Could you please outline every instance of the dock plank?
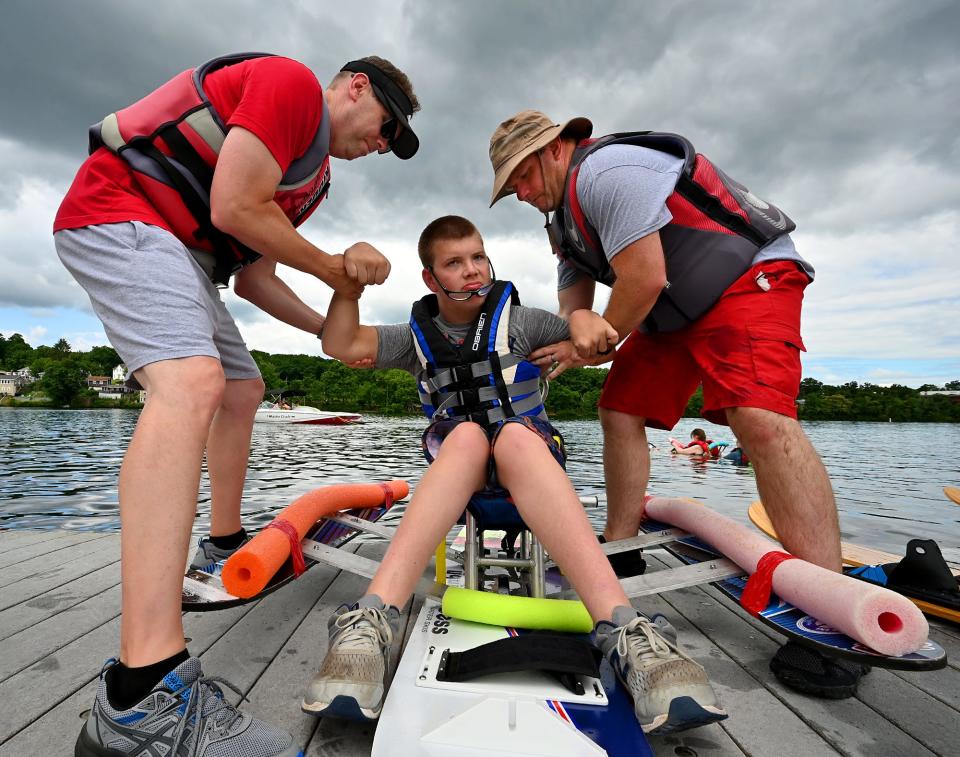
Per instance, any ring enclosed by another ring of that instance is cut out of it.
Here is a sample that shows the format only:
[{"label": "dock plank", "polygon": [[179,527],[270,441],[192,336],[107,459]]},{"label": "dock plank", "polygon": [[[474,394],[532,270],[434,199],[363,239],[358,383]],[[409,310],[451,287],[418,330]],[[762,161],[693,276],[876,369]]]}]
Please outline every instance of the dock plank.
[{"label": "dock plank", "polygon": [[120,565],[118,561],[45,593],[4,610],[0,611],[0,642],[16,633],[63,612],[119,584],[120,580]]},{"label": "dock plank", "polygon": [[114,546],[103,544],[95,551],[56,567],[49,568],[5,587],[0,594],[0,611],[40,596],[54,589],[58,589],[80,577],[93,573],[106,566],[119,561],[119,539]]},{"label": "dock plank", "polygon": [[[63,535],[55,535],[50,538],[40,541],[33,541],[11,549],[0,552],[0,568],[4,568],[2,586],[12,582],[5,579],[12,566],[22,565],[28,560],[45,557],[49,560],[57,560],[63,551],[78,545],[107,538],[108,534],[89,532],[59,532]],[[37,567],[32,567],[30,571],[36,571]]]},{"label": "dock plank", "polygon": [[[11,679],[15,685],[0,684],[0,696],[7,702],[13,702],[12,695],[17,683],[43,690],[26,708],[17,701],[15,708],[0,707],[0,757],[22,757],[26,755],[65,755],[73,753],[73,745],[82,726],[82,716],[91,705],[98,683],[98,675],[104,660],[117,654],[119,641],[119,619],[103,627],[102,631],[88,634],[62,650],[54,679],[45,685],[42,677],[22,675]],[[183,616],[190,654],[201,655],[257,605],[252,604],[212,613],[190,613]],[[8,724],[12,719],[25,724],[11,732]],[[6,709],[17,709],[8,716]]]},{"label": "dock plank", "polygon": [[[664,612],[677,627],[685,651],[705,666],[731,717],[725,722],[650,741],[657,756],[741,757],[835,755],[952,755],[960,741],[960,627],[932,622],[930,634],[954,656],[945,670],[919,673],[875,669],[862,680],[857,698],[831,702],[803,696],[781,686],[767,668],[769,659],[784,637],[756,621],[712,587],[695,587],[633,602],[647,613]],[[30,576],[3,589],[4,605],[8,589],[35,585],[24,598],[0,611],[0,701],[0,757],[71,753],[85,711],[91,703],[102,661],[116,653],[119,637],[119,565],[114,561],[88,571],[93,554],[75,557],[80,570],[71,579]],[[309,757],[369,755],[374,726],[312,718],[298,710],[302,693],[326,651],[326,621],[340,603],[355,600],[366,588],[367,580],[318,565],[300,581],[256,603],[219,612],[184,615],[190,653],[202,655],[205,673],[227,677],[251,698],[242,708],[293,733]],[[381,558],[385,542],[365,537],[350,545],[366,557]],[[394,644],[404,644],[421,603],[417,598],[405,612],[404,631]],[[651,569],[677,564],[661,550],[647,551]],[[65,555],[89,541],[64,544]],[[119,537],[111,534],[109,548],[118,554]],[[6,533],[0,530],[0,555],[5,554]]]},{"label": "dock plank", "polygon": [[72,607],[66,611],[43,621],[8,638],[4,643],[4,650],[0,657],[0,683],[38,660],[50,655],[80,637],[119,616],[121,589],[119,584]]}]

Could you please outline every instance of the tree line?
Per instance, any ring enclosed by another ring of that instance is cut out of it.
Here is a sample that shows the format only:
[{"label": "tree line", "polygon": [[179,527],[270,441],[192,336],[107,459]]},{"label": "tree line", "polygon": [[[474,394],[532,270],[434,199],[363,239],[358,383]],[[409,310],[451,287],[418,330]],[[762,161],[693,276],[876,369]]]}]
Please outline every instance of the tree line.
[{"label": "tree line", "polygon": [[[414,415],[420,413],[414,378],[402,370],[351,369],[333,360],[305,355],[286,355],[252,351],[268,389],[285,389],[303,393],[302,403],[323,409],[391,415]],[[947,382],[944,386],[925,385],[916,389],[900,385],[882,386],[852,381],[835,387],[808,377],[801,382],[798,409],[800,419],[917,422],[960,422],[960,404],[944,396],[921,396],[923,390],[960,390],[960,381]],[[73,351],[65,338],[51,346],[30,347],[19,333],[6,338],[0,333],[0,371],[12,371],[28,367],[35,376],[44,375],[32,389],[43,393],[54,407],[115,406],[119,401],[96,399],[96,392],[86,389],[87,375],[110,375],[120,359],[111,347],[96,347],[86,352]],[[604,368],[572,368],[550,384],[546,405],[551,417],[558,419],[596,419],[597,403],[608,370]],[[699,388],[687,405],[684,417],[700,417],[704,402]],[[131,404],[131,398],[118,403]]]}]

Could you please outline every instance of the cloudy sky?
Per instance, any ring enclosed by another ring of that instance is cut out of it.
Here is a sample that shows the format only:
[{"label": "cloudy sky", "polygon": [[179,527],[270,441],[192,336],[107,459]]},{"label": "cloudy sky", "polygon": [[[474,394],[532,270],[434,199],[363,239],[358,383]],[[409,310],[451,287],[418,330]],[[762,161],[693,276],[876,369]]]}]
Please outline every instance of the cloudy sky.
[{"label": "cloudy sky", "polygon": [[[731,175],[784,208],[797,223],[796,245],[818,271],[804,308],[805,375],[832,383],[851,380],[916,385],[960,379],[958,236],[960,229],[960,103],[959,4],[945,0],[796,0],[792,2],[563,2],[398,0],[353,3],[166,0],[162,3],[96,0],[72,3],[43,0],[5,0],[0,40],[0,334],[20,333],[35,347],[64,337],[78,350],[107,342],[84,294],[58,263],[50,233],[53,215],[85,153],[87,127],[183,70],[227,51],[262,50],[298,58],[326,83],[346,60],[374,53],[390,59],[409,74],[424,108],[414,121],[423,146],[409,163],[385,155],[334,164],[331,196],[301,230],[325,251],[338,252],[358,239],[373,243],[391,259],[394,271],[385,286],[369,289],[362,303],[363,320],[374,324],[406,320],[410,303],[422,291],[415,247],[421,227],[440,214],[463,214],[477,223],[501,277],[515,280],[526,304],[555,308],[555,270],[537,212],[511,199],[487,209],[492,174],[486,154],[490,133],[504,117],[533,106],[559,120],[582,114],[593,119],[596,134],[645,128],[681,133]],[[227,299],[251,349],[320,354],[318,340],[273,321],[228,293]],[[315,308],[325,310],[330,290],[289,268],[283,275]]]}]

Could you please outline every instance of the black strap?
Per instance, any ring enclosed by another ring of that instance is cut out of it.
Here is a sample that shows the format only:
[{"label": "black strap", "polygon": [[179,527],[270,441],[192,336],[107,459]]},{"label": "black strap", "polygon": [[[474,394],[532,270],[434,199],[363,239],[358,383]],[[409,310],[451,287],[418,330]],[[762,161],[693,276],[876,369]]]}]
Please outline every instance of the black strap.
[{"label": "black strap", "polygon": [[582,637],[541,631],[498,640],[461,652],[444,651],[437,673],[437,679],[443,681],[464,681],[496,673],[541,670],[560,676],[563,683],[570,688],[565,679],[571,679],[573,674],[599,678],[600,651]]},{"label": "black strap", "polygon": [[194,147],[179,129],[177,124],[169,124],[159,130],[158,134],[167,144],[178,161],[184,165],[203,187],[212,187],[214,169],[206,163]]},{"label": "black strap", "polygon": [[504,381],[500,359],[500,355],[495,352],[490,352],[488,356],[492,369],[492,374],[497,391],[499,400],[505,417],[508,418],[514,416],[513,408],[511,403],[507,386]]},{"label": "black strap", "polygon": [[164,154],[148,138],[136,138],[124,149],[134,149],[159,164],[198,225],[194,235],[197,239],[207,239],[213,248],[216,264],[211,278],[215,284],[226,286],[230,276],[241,261],[241,255],[250,256],[253,261],[260,255],[240,244],[218,229],[212,224],[208,202],[170,161],[169,157]]}]

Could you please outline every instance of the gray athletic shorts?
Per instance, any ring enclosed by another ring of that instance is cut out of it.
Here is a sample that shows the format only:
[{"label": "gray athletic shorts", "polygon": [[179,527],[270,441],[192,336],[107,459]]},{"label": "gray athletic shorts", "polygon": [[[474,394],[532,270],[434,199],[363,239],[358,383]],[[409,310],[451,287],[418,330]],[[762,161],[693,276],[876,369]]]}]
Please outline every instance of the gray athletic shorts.
[{"label": "gray athletic shorts", "polygon": [[53,236],[60,260],[86,292],[109,340],[127,367],[130,376],[144,366],[157,361],[195,356],[208,356],[220,360],[226,379],[256,379],[261,375],[218,291],[193,256],[179,240],[166,230],[136,221],[123,223],[98,225],[59,231]]}]

